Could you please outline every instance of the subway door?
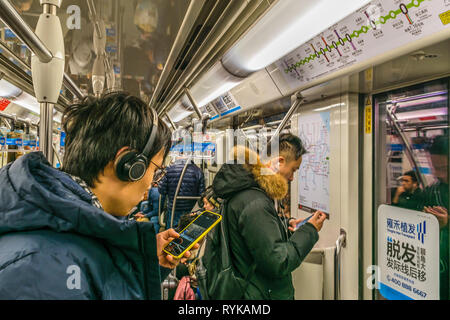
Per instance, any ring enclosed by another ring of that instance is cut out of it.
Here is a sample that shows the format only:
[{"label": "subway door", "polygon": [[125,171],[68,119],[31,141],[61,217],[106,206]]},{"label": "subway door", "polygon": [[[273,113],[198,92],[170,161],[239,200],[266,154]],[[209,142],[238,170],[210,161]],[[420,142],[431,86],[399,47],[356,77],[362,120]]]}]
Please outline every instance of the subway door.
[{"label": "subway door", "polygon": [[[353,300],[359,298],[359,189],[358,185],[359,159],[358,160],[359,148],[358,96],[353,94],[343,94],[336,97],[301,106],[298,112],[292,119],[291,125],[293,133],[299,135],[306,146],[308,153],[303,158],[301,167],[291,185],[291,205],[293,217],[308,218],[317,208],[329,215],[325,223],[316,246],[298,269],[293,272],[293,281],[297,300],[331,300],[338,299]],[[336,242],[344,237],[340,235],[345,233],[345,245],[337,256]]]}]

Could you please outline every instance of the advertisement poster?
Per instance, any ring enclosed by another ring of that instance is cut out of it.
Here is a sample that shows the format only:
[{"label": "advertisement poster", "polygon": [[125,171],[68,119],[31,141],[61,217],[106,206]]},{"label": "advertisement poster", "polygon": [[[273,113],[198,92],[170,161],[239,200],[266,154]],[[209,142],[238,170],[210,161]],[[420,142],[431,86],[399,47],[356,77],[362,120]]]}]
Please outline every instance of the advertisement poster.
[{"label": "advertisement poster", "polygon": [[434,215],[381,204],[378,211],[378,265],[380,269],[380,294],[388,300],[439,300],[439,224]]}]

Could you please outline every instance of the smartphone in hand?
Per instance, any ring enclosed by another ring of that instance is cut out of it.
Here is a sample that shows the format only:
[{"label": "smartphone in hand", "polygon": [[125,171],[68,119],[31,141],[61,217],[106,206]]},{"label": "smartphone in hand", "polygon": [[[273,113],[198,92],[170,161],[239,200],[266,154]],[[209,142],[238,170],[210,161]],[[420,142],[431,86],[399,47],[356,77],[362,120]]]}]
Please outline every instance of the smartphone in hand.
[{"label": "smartphone in hand", "polygon": [[308,222],[314,215],[314,214],[304,220],[298,224],[297,225],[295,231],[297,230],[302,226]]}]

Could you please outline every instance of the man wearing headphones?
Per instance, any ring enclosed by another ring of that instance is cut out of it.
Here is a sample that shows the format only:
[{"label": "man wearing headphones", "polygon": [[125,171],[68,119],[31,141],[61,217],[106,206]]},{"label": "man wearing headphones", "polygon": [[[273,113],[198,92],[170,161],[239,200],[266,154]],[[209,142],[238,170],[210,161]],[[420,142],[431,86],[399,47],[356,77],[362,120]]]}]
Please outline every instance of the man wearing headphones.
[{"label": "man wearing headphones", "polygon": [[[90,98],[65,110],[63,124],[66,135],[66,148],[62,172],[50,166],[41,153],[30,153],[0,170],[0,299],[161,299],[160,284],[170,270],[180,262],[163,253],[163,248],[172,240],[180,236],[172,229],[156,235],[152,223],[141,223],[123,218],[141,201],[153,178],[154,173],[162,164],[170,149],[171,135],[167,126],[158,120],[157,114],[138,98],[122,93],[111,93],[97,100]],[[189,251],[184,258],[191,256]]]}]

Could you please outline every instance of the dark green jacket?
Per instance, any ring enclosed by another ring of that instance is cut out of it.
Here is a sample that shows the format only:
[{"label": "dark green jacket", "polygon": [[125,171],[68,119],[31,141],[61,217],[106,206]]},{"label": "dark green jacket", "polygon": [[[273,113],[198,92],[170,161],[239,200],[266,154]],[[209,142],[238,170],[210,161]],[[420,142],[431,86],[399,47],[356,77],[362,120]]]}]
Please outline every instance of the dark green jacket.
[{"label": "dark green jacket", "polygon": [[318,233],[313,225],[308,223],[292,234],[288,231],[276,212],[273,199],[281,199],[286,195],[287,183],[280,175],[259,175],[257,170],[246,169],[243,165],[223,165],[213,183],[214,190],[218,196],[227,200],[222,223],[228,223],[231,252],[234,266],[238,276],[245,278],[255,262],[256,269],[251,278],[243,298],[253,300],[264,300],[268,299],[285,300],[294,299],[294,291],[291,272],[298,268],[318,240]]}]

